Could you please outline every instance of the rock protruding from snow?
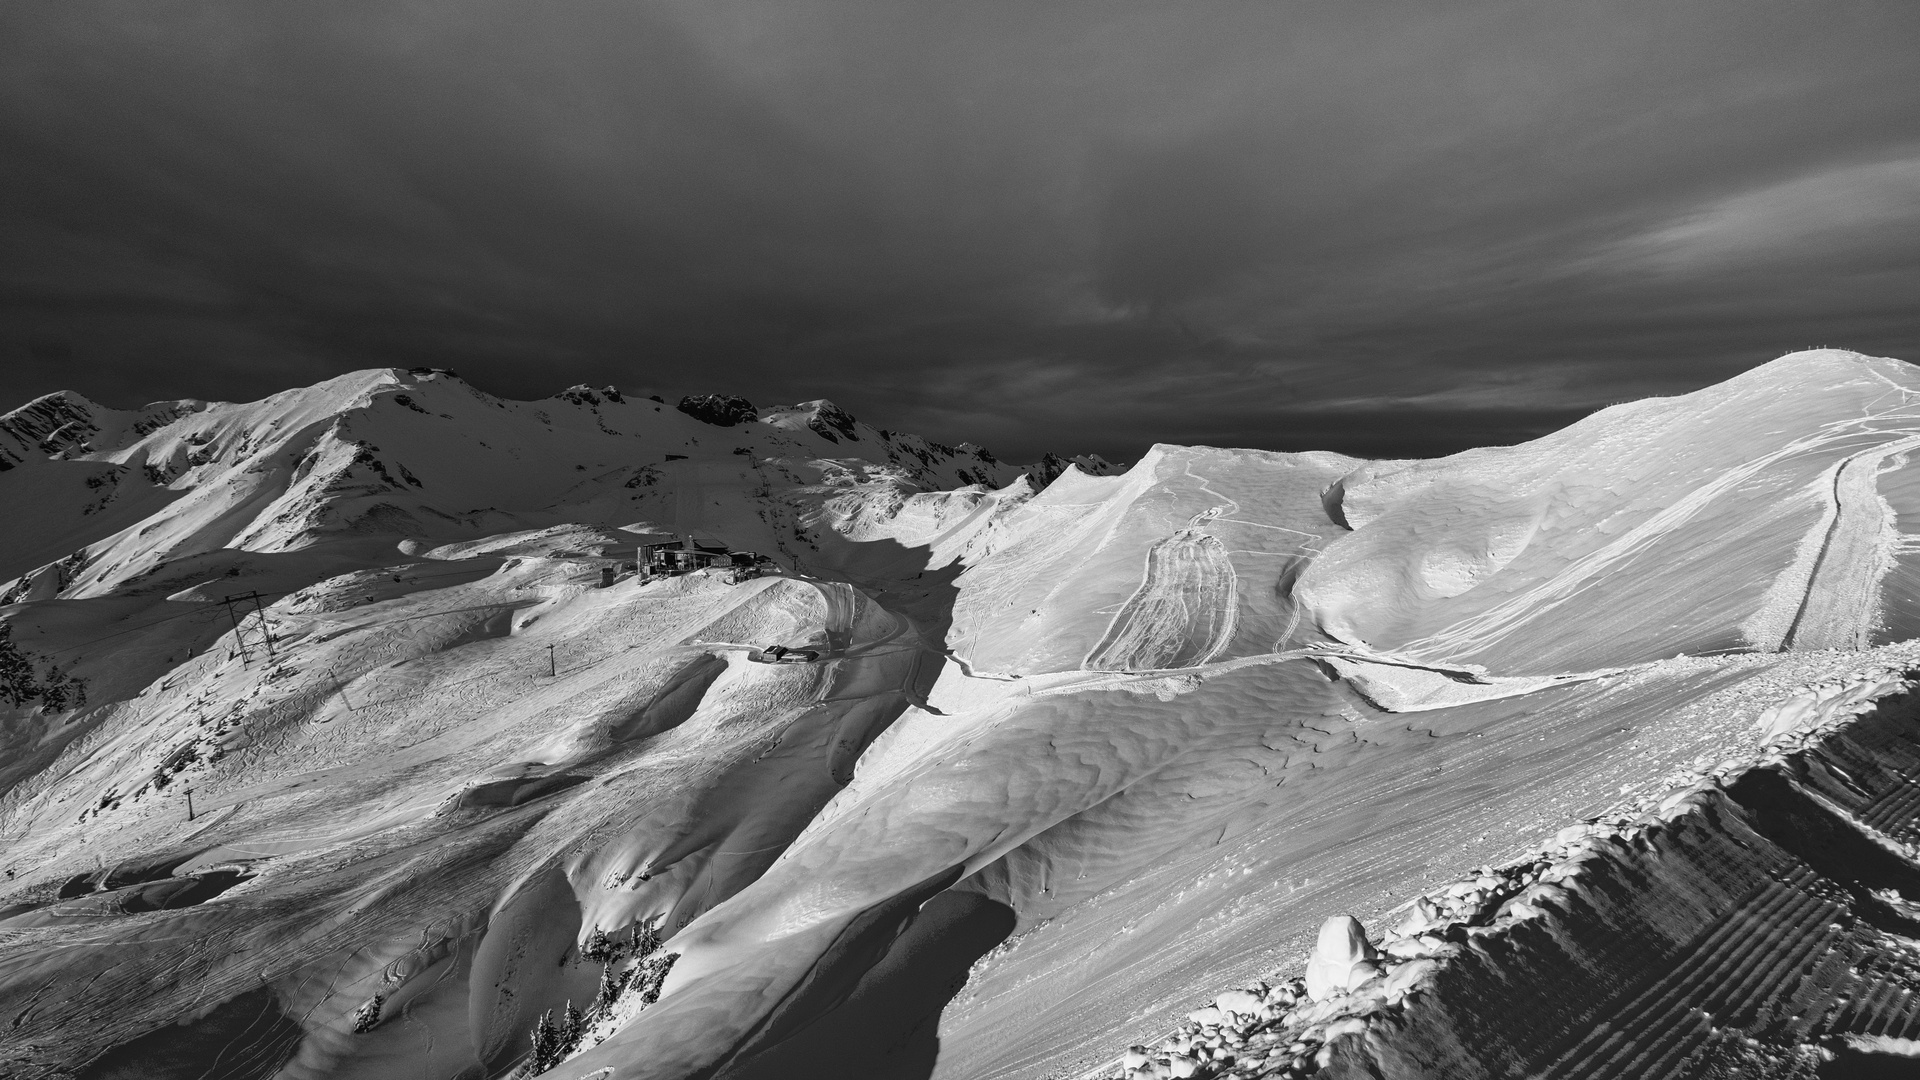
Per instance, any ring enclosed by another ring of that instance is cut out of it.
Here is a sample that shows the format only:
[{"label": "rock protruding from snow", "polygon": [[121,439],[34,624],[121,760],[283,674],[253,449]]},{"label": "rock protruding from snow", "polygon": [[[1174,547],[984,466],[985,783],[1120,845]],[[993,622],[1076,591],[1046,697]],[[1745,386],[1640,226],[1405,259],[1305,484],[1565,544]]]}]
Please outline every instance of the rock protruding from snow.
[{"label": "rock protruding from snow", "polygon": [[676,407],[682,412],[707,424],[722,427],[731,427],[739,424],[752,422],[758,419],[758,410],[745,398],[723,395],[695,395],[682,398]]},{"label": "rock protruding from snow", "polygon": [[0,471],[6,471],[32,459],[64,457],[109,449],[130,438],[140,438],[180,418],[205,408],[205,403],[188,400],[155,403],[133,412],[105,408],[72,391],[61,391],[40,397],[0,416]]},{"label": "rock protruding from snow", "polygon": [[0,467],[9,468],[30,456],[52,456],[86,443],[87,438],[99,430],[92,414],[98,407],[80,395],[69,392],[60,392],[42,396],[0,417],[0,437],[15,445],[0,449]]},{"label": "rock protruding from snow", "polygon": [[802,426],[830,442],[861,441],[858,422],[850,413],[824,398],[793,405],[762,410],[759,416],[761,422],[790,429]]},{"label": "rock protruding from snow", "polygon": [[1049,452],[1043,454],[1040,460],[1027,467],[1026,474],[1039,488],[1043,488],[1071,468],[1077,466],[1090,475],[1107,475],[1114,471],[1111,465],[1096,455],[1085,455],[1068,458]]}]

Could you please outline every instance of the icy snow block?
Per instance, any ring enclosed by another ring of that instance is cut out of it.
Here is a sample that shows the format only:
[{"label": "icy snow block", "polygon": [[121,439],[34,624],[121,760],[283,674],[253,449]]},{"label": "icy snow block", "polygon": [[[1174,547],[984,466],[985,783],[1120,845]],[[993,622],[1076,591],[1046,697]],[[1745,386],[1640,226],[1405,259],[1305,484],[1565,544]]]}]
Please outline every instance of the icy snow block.
[{"label": "icy snow block", "polygon": [[1350,979],[1358,965],[1372,962],[1377,955],[1359,921],[1351,916],[1335,916],[1325,921],[1320,929],[1316,945],[1307,967],[1306,982],[1309,995],[1316,1002],[1348,989]]}]

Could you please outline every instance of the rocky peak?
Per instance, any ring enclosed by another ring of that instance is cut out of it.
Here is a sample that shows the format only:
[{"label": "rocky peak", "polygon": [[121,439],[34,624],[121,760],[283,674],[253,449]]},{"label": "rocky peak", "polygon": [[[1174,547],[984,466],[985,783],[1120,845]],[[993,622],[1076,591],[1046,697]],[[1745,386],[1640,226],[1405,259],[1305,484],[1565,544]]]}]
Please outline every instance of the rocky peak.
[{"label": "rocky peak", "polygon": [[625,399],[617,387],[610,385],[597,389],[581,384],[566,389],[555,395],[555,399],[568,401],[578,405],[593,407],[605,402],[616,404],[623,404]]},{"label": "rocky peak", "polygon": [[680,411],[705,423],[721,427],[730,427],[759,419],[758,410],[744,398],[722,395],[693,395],[683,397],[677,406]]},{"label": "rocky peak", "polygon": [[855,417],[829,400],[817,399],[792,405],[763,410],[760,416],[761,421],[784,427],[793,427],[795,420],[829,442],[860,441]]},{"label": "rocky peak", "polygon": [[1038,461],[1026,468],[1025,473],[1039,488],[1043,488],[1066,472],[1068,468],[1077,466],[1084,472],[1094,476],[1111,475],[1124,471],[1124,467],[1112,464],[1097,455],[1081,455],[1068,458],[1049,452]]},{"label": "rocky peak", "polygon": [[83,444],[100,430],[93,416],[98,406],[78,394],[67,390],[41,396],[0,417],[0,470],[9,469],[30,457],[56,455]]}]

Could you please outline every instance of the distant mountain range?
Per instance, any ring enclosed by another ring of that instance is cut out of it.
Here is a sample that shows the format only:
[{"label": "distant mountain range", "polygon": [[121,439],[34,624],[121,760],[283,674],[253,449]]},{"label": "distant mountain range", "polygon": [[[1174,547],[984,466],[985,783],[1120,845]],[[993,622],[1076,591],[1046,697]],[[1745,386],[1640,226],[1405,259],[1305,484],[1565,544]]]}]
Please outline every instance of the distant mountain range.
[{"label": "distant mountain range", "polygon": [[129,411],[105,408],[69,391],[47,395],[0,417],[0,471],[21,470],[7,482],[33,521],[16,523],[0,544],[0,601],[102,595],[178,560],[221,552],[279,553],[348,540],[413,540],[426,546],[560,524],[710,533],[742,546],[804,557],[804,488],[878,485],[900,493],[1025,482],[1042,488],[1070,465],[1100,476],[1116,470],[1096,456],[1048,457],[1027,467],[1006,465],[975,444],[952,446],[863,424],[827,400],[760,410],[740,398],[630,399],[613,388],[576,387],[532,403],[494,398],[444,370],[366,370],[243,405],[180,399]]}]

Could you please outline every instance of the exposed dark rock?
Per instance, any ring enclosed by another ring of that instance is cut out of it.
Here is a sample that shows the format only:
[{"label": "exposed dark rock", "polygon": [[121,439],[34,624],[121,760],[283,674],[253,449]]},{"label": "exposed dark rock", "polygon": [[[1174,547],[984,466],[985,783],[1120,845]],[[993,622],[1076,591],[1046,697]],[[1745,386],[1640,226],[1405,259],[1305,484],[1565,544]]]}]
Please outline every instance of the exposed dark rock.
[{"label": "exposed dark rock", "polygon": [[677,407],[681,411],[705,423],[717,426],[726,427],[758,420],[758,411],[747,399],[722,395],[696,395],[682,398]]},{"label": "exposed dark rock", "polygon": [[835,434],[850,441],[858,441],[855,418],[844,410],[830,402],[821,401],[815,409],[813,416],[806,425],[817,434],[830,441],[839,442]]},{"label": "exposed dark rock", "polygon": [[1027,474],[1034,482],[1037,487],[1044,488],[1071,466],[1073,462],[1052,453],[1045,453],[1042,458],[1027,469]]},{"label": "exposed dark rock", "polygon": [[616,404],[624,404],[624,398],[616,387],[610,385],[596,390],[583,385],[576,385],[560,392],[555,398],[591,408],[600,404],[604,401]]},{"label": "exposed dark rock", "polygon": [[0,463],[9,468],[34,452],[53,455],[84,444],[86,439],[100,430],[93,420],[91,403],[71,392],[58,392],[40,397],[0,417],[0,435],[11,436],[8,441],[19,447],[19,452],[0,452]]}]

